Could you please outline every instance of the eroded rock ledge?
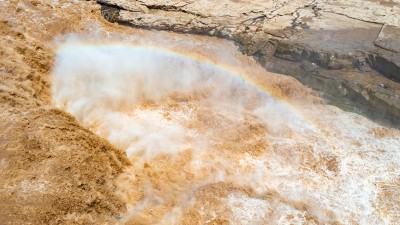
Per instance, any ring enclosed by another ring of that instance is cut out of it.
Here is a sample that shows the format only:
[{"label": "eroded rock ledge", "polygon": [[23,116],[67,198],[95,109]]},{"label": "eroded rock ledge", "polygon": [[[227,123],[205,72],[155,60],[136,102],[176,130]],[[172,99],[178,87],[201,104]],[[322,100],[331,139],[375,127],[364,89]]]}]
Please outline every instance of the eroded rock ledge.
[{"label": "eroded rock ledge", "polygon": [[210,1],[206,0],[166,0],[162,1],[146,0],[97,0],[102,6],[102,14],[109,21],[137,27],[168,30],[179,32],[198,33],[232,39],[238,43],[242,51],[257,58],[265,67],[271,71],[293,76],[314,89],[322,92],[328,102],[345,109],[366,115],[376,120],[400,128],[400,0],[299,0],[295,1],[285,0],[268,1],[254,0],[243,0],[239,1],[227,0]]}]

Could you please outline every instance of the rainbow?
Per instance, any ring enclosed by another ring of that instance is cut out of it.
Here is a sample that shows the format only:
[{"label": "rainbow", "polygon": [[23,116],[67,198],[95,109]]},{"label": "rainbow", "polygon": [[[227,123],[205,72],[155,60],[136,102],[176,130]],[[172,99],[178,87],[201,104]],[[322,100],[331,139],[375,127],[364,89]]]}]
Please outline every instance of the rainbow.
[{"label": "rainbow", "polygon": [[243,83],[260,91],[266,95],[272,98],[280,104],[303,122],[311,127],[313,131],[318,133],[319,135],[330,148],[332,150],[336,150],[335,146],[323,132],[309,119],[299,110],[290,104],[285,97],[278,91],[258,81],[248,74],[240,71],[236,68],[216,61],[204,55],[195,52],[181,51],[153,45],[137,45],[125,43],[67,43],[56,49],[57,55],[73,51],[97,49],[112,50],[116,50],[121,49],[121,50],[144,51],[150,53],[154,53],[159,55],[171,57],[182,60],[187,60],[191,62],[195,62],[205,66],[210,67],[216,70],[240,79]]}]

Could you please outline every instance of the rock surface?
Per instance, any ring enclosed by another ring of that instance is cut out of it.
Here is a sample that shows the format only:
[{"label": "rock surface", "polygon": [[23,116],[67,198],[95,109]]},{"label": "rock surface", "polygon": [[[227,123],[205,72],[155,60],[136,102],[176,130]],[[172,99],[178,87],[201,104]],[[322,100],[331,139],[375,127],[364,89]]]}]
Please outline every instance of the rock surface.
[{"label": "rock surface", "polygon": [[[400,126],[400,85],[400,53],[399,44],[400,26],[400,1],[396,0],[387,1],[333,0],[304,0],[290,1],[286,0],[270,1],[237,1],[223,0],[213,1],[201,0],[197,1],[169,0],[164,1],[144,0],[137,1],[119,0],[97,0],[102,6],[103,16],[110,21],[132,26],[211,35],[235,40],[243,52],[254,56],[271,71],[294,76],[304,83],[317,90],[322,91],[329,102],[342,108],[361,113],[394,126]],[[280,58],[296,64],[297,66],[282,67],[285,62],[277,63]],[[315,79],[319,80],[322,73],[326,79],[319,82],[311,82]],[[312,65],[312,71],[306,70],[304,65]],[[336,94],[340,88],[342,94]],[[357,110],[352,105],[358,105]]]}]

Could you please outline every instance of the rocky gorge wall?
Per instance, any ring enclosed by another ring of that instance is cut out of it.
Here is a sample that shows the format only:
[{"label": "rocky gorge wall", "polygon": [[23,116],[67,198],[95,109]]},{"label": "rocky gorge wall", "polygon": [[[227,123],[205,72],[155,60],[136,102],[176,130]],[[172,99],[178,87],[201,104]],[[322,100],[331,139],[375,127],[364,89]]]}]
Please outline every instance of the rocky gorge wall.
[{"label": "rocky gorge wall", "polygon": [[177,32],[206,34],[234,40],[243,52],[254,57],[270,71],[293,76],[305,84],[322,93],[327,102],[343,109],[362,114],[390,126],[400,127],[400,118],[400,43],[400,1],[337,1],[307,0],[289,1],[285,0],[275,1],[231,1],[227,0],[213,1],[155,1],[97,0],[102,6],[102,14],[107,20],[131,26],[153,29],[171,30]]}]

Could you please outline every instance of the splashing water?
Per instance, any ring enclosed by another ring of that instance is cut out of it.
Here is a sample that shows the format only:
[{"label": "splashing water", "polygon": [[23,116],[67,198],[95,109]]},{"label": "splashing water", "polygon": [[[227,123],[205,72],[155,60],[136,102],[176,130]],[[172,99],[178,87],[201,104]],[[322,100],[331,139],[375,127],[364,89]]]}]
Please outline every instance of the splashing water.
[{"label": "splashing water", "polygon": [[118,179],[118,195],[127,202],[127,211],[118,222],[133,224],[318,224],[324,223],[353,224],[392,224],[400,219],[399,201],[396,197],[400,192],[400,132],[379,126],[360,116],[325,105],[306,88],[291,78],[268,73],[253,60],[237,53],[233,45],[210,38],[192,40],[190,36],[172,37],[164,36],[161,44],[126,41],[115,43],[105,40],[95,42],[67,41],[60,46],[54,70],[53,95],[57,105],[74,115],[86,126],[126,152],[133,165]]}]

